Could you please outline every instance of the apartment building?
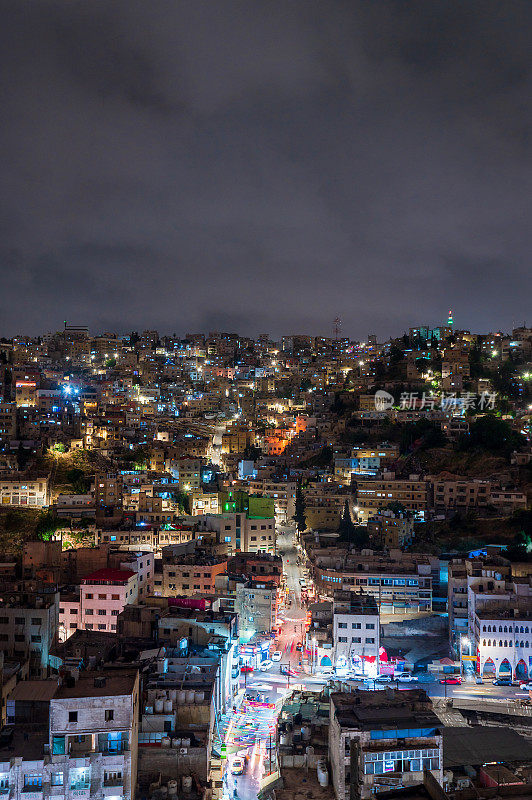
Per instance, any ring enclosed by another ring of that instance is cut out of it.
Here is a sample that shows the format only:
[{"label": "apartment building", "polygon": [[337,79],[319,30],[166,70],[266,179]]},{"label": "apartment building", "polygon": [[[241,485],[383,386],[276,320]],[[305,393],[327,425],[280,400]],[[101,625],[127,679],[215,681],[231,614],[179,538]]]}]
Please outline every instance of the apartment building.
[{"label": "apartment building", "polygon": [[242,552],[228,559],[227,566],[227,570],[229,574],[238,575],[244,575],[252,580],[273,582],[279,587],[283,573],[282,557],[268,553],[248,553]]},{"label": "apartment building", "polygon": [[96,512],[96,516],[111,517],[120,515],[122,503],[122,480],[121,476],[114,473],[107,473],[97,472],[95,475],[95,485],[94,496]]},{"label": "apartment building", "polygon": [[80,797],[89,799],[116,796],[131,800],[135,797],[137,774],[139,702],[139,678],[137,670],[110,669],[83,673],[77,678],[66,677],[50,702],[49,736],[50,754],[45,760],[46,765],[33,772],[30,786],[39,793],[37,800],[48,797]]},{"label": "apartment building", "polygon": [[401,513],[395,513],[389,509],[382,509],[373,517],[368,518],[367,525],[368,534],[372,543],[374,542],[381,547],[396,549],[400,549],[412,542],[414,535],[414,522],[408,515]]},{"label": "apartment building", "polygon": [[381,478],[371,479],[356,478],[356,503],[359,509],[359,515],[364,522],[369,516],[373,516],[381,509],[393,502],[400,502],[407,511],[411,512],[415,517],[423,519],[429,507],[429,484],[427,480],[421,479],[416,476],[410,476],[410,478],[397,480],[393,478],[385,479]]},{"label": "apartment building", "polygon": [[424,772],[428,770],[441,785],[443,778],[443,742],[442,723],[432,709],[431,701],[422,689],[414,689],[403,691],[388,688],[384,691],[357,691],[353,693],[332,693],[330,699],[329,756],[331,761],[332,781],[337,800],[347,800],[356,797],[366,800],[395,784],[406,786],[422,783]]},{"label": "apartment building", "polygon": [[104,568],[95,571],[82,579],[80,589],[80,608],[79,627],[86,630],[103,631],[117,633],[117,618],[125,605],[138,602],[138,573],[129,569],[125,570],[108,568]]},{"label": "apartment building", "polygon": [[262,552],[275,553],[276,544],[275,521],[273,517],[266,518],[249,516],[245,513],[234,513],[230,512],[216,515],[208,514],[196,517],[197,523],[197,531],[200,536],[204,532],[215,532],[219,543],[226,545],[229,554],[240,552]]},{"label": "apartment building", "polygon": [[162,573],[163,579],[162,590],[163,596],[169,597],[182,595],[191,596],[200,593],[213,594],[215,590],[215,579],[217,575],[222,574],[227,571],[227,558],[212,556],[202,553],[183,554],[173,546],[162,547]]},{"label": "apartment building", "polygon": [[334,461],[334,474],[337,480],[345,484],[351,485],[351,475],[376,475],[381,467],[381,459],[378,457],[353,457],[347,458],[337,457]]},{"label": "apartment building", "polygon": [[309,551],[310,573],[320,597],[333,597],[335,591],[342,590],[353,592],[362,592],[372,595],[377,601],[380,613],[398,615],[432,611],[433,576],[439,573],[439,563],[437,559],[423,554],[405,553],[393,550],[387,555],[375,554],[371,551],[343,553],[333,547],[319,551]]},{"label": "apartment building", "polygon": [[275,624],[276,616],[277,586],[274,582],[266,582],[250,581],[242,582],[238,581],[236,585],[235,608],[238,616],[241,635],[246,636],[245,632],[265,632],[269,633]]},{"label": "apartment building", "polygon": [[[502,603],[488,603],[486,608],[476,611],[473,621],[473,632],[471,637],[476,655],[477,672],[481,675],[526,680],[532,676],[532,595],[525,601],[519,602],[518,597],[501,598]],[[515,607],[508,608],[507,603],[515,604]]]},{"label": "apartment building", "polygon": [[59,594],[55,592],[38,593],[13,590],[0,594],[0,649],[10,656],[24,661],[29,658],[29,673],[32,678],[45,678],[49,673],[49,658],[51,650],[56,641],[58,626]]},{"label": "apartment building", "polygon": [[16,439],[16,403],[4,402],[0,402],[0,441],[8,441]]},{"label": "apartment building", "polygon": [[463,510],[485,507],[490,503],[491,482],[478,479],[457,478],[453,476],[441,477],[431,479],[433,495],[433,506],[436,511]]},{"label": "apartment building", "polygon": [[255,478],[247,482],[247,489],[250,494],[259,494],[274,499],[275,516],[278,523],[282,523],[292,519],[295,512],[295,499],[297,487],[297,481],[276,481],[264,478]]},{"label": "apartment building", "polygon": [[333,660],[337,673],[354,669],[370,676],[375,676],[378,672],[380,640],[380,619],[378,606],[374,597],[370,595],[347,592],[335,592],[333,606]]},{"label": "apartment building", "polygon": [[40,508],[47,507],[50,503],[49,481],[47,477],[32,478],[24,476],[13,477],[12,474],[5,474],[0,477],[0,505],[7,506],[16,506]]}]

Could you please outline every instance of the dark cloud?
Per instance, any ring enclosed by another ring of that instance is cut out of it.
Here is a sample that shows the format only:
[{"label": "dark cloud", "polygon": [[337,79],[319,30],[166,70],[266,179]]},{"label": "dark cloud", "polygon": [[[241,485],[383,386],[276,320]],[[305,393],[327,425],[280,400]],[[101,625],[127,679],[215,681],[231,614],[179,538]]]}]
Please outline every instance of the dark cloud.
[{"label": "dark cloud", "polygon": [[488,1],[277,2],[102,0],[31,2],[14,0],[1,3],[0,66],[2,180],[0,184],[0,325],[3,335],[54,329],[66,318],[116,330],[150,327],[179,332],[224,327],[248,333],[304,331],[331,334],[333,317],[342,316],[346,334],[363,337],[370,331],[387,337],[413,324],[442,321],[451,305],[458,325],[476,330],[505,329],[527,318],[530,298],[531,112],[530,2]]}]

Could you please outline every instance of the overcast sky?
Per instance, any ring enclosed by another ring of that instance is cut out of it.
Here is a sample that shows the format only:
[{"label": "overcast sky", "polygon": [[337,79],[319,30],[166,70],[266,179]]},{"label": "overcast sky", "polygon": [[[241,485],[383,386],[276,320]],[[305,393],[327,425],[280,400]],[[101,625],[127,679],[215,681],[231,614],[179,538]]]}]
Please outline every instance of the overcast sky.
[{"label": "overcast sky", "polygon": [[0,0],[1,177],[0,182],[0,335],[33,334],[62,327],[62,321],[90,325],[92,331],[154,328],[166,333],[222,329],[250,333],[332,335],[334,317],[342,317],[344,336],[398,335],[414,324],[443,322],[452,306],[457,327],[480,331],[507,329],[532,319],[531,51],[532,1],[387,1],[223,0],[179,2]]}]

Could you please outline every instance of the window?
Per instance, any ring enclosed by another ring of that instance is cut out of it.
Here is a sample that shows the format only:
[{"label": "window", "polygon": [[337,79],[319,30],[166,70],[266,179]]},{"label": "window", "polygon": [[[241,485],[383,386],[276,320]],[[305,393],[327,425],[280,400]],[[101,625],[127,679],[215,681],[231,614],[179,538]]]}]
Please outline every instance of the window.
[{"label": "window", "polygon": [[38,791],[42,788],[42,774],[31,774],[29,775],[24,775],[24,788],[29,790]]},{"label": "window", "polygon": [[15,624],[18,625],[24,625],[25,623],[25,619],[22,617],[15,617]]},{"label": "window", "polygon": [[51,775],[51,785],[54,786],[62,786],[63,784],[64,777],[63,772],[52,772]]},{"label": "window", "polygon": [[119,600],[120,598],[119,594],[112,594],[111,597],[112,600]]},{"label": "window", "polygon": [[105,720],[106,722],[111,721],[114,719],[114,710],[112,709],[106,709],[105,712]]},{"label": "window", "polygon": [[32,618],[31,620],[31,624],[34,625],[40,625],[41,623],[41,619],[39,618]]},{"label": "window", "polygon": [[117,610],[112,610],[111,613],[112,616],[117,616],[119,615],[119,611]]},{"label": "window", "polygon": [[347,643],[347,637],[338,637],[339,642],[343,643]]},{"label": "window", "polygon": [[34,643],[41,643],[41,638],[43,638],[39,635],[32,635],[31,638],[31,642]]},{"label": "window", "polygon": [[338,623],[338,628],[341,629],[346,629],[347,627],[347,623],[343,623],[342,622]]},{"label": "window", "polygon": [[365,639],[366,644],[373,644],[375,643],[375,639],[374,638],[370,638],[366,637],[366,641]]},{"label": "window", "polygon": [[85,612],[86,615],[93,615],[93,609],[86,609]]},{"label": "window", "polygon": [[361,643],[361,637],[352,637],[351,641],[354,643]]},{"label": "window", "polygon": [[78,721],[78,712],[76,711],[71,711],[70,710],[68,719],[69,723]]},{"label": "window", "polygon": [[98,615],[103,616],[107,615],[106,614],[106,610],[104,609],[99,609],[98,611]]},{"label": "window", "polygon": [[86,595],[86,599],[93,599],[93,594],[91,593],[87,593]]},{"label": "window", "polygon": [[98,624],[98,630],[106,630],[106,626],[105,623],[100,623],[102,624]]}]

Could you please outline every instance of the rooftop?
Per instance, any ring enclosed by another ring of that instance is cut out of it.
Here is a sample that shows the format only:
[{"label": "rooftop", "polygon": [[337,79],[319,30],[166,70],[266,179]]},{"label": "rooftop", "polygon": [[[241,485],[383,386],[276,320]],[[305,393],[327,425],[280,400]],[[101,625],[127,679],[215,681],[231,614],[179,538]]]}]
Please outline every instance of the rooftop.
[{"label": "rooftop", "polygon": [[444,745],[444,768],[453,768],[465,765],[482,765],[488,762],[527,762],[532,760],[532,744],[524,737],[511,728],[505,727],[491,727],[483,726],[480,735],[478,729],[474,727],[443,727]]},{"label": "rooftop", "polygon": [[357,690],[351,693],[331,693],[331,701],[334,705],[336,718],[342,727],[363,730],[387,729],[427,727],[442,728],[441,722],[432,709],[430,700],[425,692],[421,689],[396,690],[387,688],[386,691],[365,691]]},{"label": "rooftop", "polygon": [[134,688],[138,673],[136,669],[119,670],[112,669],[81,673],[73,685],[67,686],[65,681],[58,689],[55,695],[55,700],[74,698],[86,698],[130,695]]},{"label": "rooftop", "polygon": [[126,584],[136,573],[130,570],[124,570],[108,568],[102,568],[91,573],[82,579],[82,583],[86,584],[103,582],[107,582],[111,584],[115,584],[119,583]]}]

